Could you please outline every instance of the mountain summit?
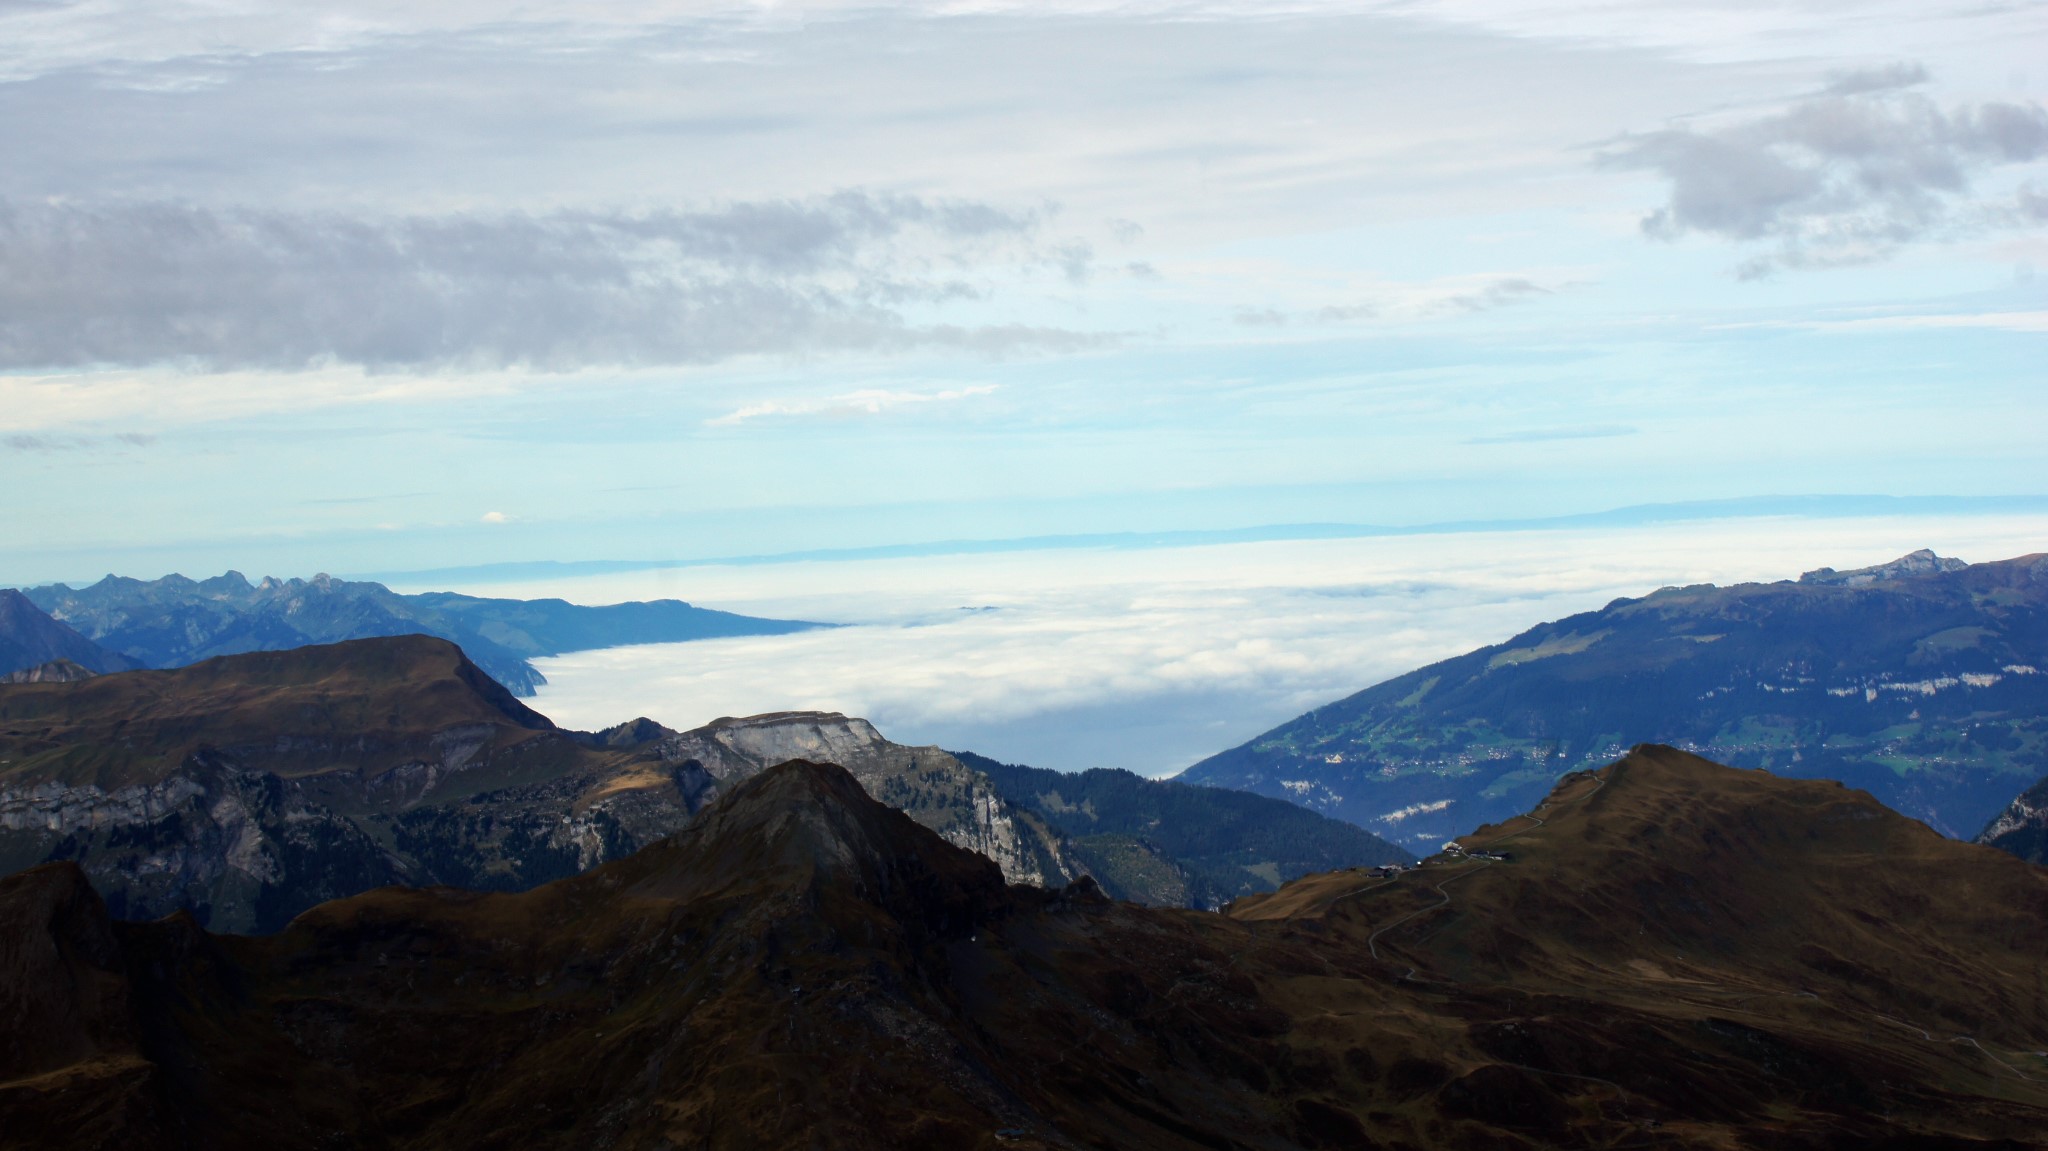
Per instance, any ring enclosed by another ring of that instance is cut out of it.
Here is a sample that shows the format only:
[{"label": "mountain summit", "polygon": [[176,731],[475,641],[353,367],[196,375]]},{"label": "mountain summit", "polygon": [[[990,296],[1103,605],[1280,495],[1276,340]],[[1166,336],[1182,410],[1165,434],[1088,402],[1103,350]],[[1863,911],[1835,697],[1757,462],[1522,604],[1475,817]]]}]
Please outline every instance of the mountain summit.
[{"label": "mountain summit", "polygon": [[996,867],[874,800],[841,768],[788,762],[736,784],[692,826],[627,858],[519,895],[388,888],[312,908],[273,937],[208,935],[186,917],[112,924],[74,865],[50,863],[0,882],[0,1011],[21,1022],[0,1048],[0,1141],[48,1149],[362,1146],[443,1151],[500,1147],[945,1149],[1464,1148],[2040,1148],[2048,1122],[2048,1020],[2039,996],[2040,956],[2048,945],[2048,873],[1994,851],[1944,839],[1845,788],[1723,768],[1666,748],[1640,748],[1616,764],[1566,777],[1537,811],[1463,837],[1460,849],[1393,877],[1348,871],[1306,878],[1216,914],[1111,903],[1085,882],[1057,890],[1003,885]]},{"label": "mountain summit", "polygon": [[900,811],[875,801],[850,772],[835,765],[791,759],[741,782],[690,826],[612,869],[635,896],[687,901],[712,897],[755,896],[774,890],[804,891],[824,904],[850,897],[887,907],[899,918],[953,930],[1000,906],[1006,896],[1002,870],[985,856],[949,845]]},{"label": "mountain summit", "polygon": [[1966,561],[1939,556],[1930,549],[1919,549],[1887,563],[1845,571],[1825,567],[1804,573],[1799,580],[1800,584],[1854,587],[1861,587],[1888,581],[1964,570],[1970,566]]}]

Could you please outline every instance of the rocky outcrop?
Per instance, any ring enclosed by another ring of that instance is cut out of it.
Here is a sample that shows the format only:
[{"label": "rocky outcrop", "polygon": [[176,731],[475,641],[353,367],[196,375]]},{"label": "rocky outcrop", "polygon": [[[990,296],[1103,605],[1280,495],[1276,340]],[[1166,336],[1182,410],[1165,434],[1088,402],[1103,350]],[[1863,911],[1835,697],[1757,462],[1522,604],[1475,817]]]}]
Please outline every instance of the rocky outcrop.
[{"label": "rocky outcrop", "polygon": [[69,659],[59,658],[34,667],[17,670],[0,677],[0,683],[50,683],[75,682],[92,677],[97,673]]},{"label": "rocky outcrop", "polygon": [[1086,872],[1072,857],[1060,835],[1035,815],[1011,805],[988,777],[937,747],[914,748],[888,742],[868,721],[835,713],[799,712],[723,719],[691,732],[662,734],[655,741],[663,762],[697,766],[724,787],[781,763],[799,759],[847,768],[873,798],[907,813],[955,845],[988,857],[998,864],[1008,882],[1060,887]]},{"label": "rocky outcrop", "polygon": [[1843,571],[1825,567],[1804,573],[1798,581],[1803,584],[1851,587],[1863,587],[1882,582],[1964,570],[1970,566],[1968,562],[1960,559],[1939,556],[1930,549],[1919,549],[1887,563]]},{"label": "rocky outcrop", "polygon": [[2044,778],[2012,801],[2008,807],[1990,822],[1975,841],[1996,848],[2037,864],[2048,865],[2048,778]]},{"label": "rocky outcrop", "polygon": [[676,833],[719,794],[777,764],[800,758],[845,766],[879,801],[898,807],[955,844],[986,855],[1014,882],[1057,886],[1082,873],[1061,836],[1033,814],[1012,809],[987,778],[941,750],[893,745],[864,720],[810,712],[725,721],[682,733],[642,719],[595,735],[563,731],[519,703],[445,641],[415,636],[227,657],[180,670],[0,686],[0,874],[51,861],[73,861],[99,890],[116,919],[150,919],[183,909],[212,931],[272,931],[318,902],[392,884],[517,891],[582,872]]}]

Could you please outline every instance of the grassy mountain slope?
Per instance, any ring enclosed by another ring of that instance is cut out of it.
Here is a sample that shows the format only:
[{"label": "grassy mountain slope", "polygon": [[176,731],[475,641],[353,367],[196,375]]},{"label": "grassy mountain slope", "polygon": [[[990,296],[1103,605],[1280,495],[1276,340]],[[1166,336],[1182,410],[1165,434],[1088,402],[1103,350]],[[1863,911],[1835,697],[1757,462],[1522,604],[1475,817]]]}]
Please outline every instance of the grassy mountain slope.
[{"label": "grassy mountain slope", "polygon": [[2048,556],[1953,568],[1918,555],[1870,572],[1814,572],[1800,582],[1670,588],[1531,629],[1508,641],[1421,669],[1320,708],[1191,768],[1179,778],[1285,798],[1360,824],[1407,845],[1425,847],[1478,822],[1503,818],[1537,801],[1561,774],[1605,762],[1633,743],[1655,741],[1687,747],[1724,762],[1797,777],[1842,779],[1950,835],[1972,834],[2048,766]]},{"label": "grassy mountain slope", "polygon": [[37,1022],[37,1041],[0,1048],[0,1144],[43,1147],[732,1148],[1475,1148],[2038,1149],[2048,1125],[2041,957],[2048,942],[2048,873],[1984,848],[1941,839],[1852,791],[1719,768],[1649,748],[1613,767],[1567,780],[1539,815],[1471,838],[1516,854],[1511,862],[1441,860],[1379,887],[1352,872],[1306,879],[1219,915],[1109,903],[1084,884],[1060,891],[1004,886],[995,867],[873,801],[843,770],[794,762],[750,778],[679,835],[586,874],[514,896],[389,889],[318,907],[270,938],[208,936],[187,919],[109,925],[77,870],[54,864],[0,881],[0,1010]]}]

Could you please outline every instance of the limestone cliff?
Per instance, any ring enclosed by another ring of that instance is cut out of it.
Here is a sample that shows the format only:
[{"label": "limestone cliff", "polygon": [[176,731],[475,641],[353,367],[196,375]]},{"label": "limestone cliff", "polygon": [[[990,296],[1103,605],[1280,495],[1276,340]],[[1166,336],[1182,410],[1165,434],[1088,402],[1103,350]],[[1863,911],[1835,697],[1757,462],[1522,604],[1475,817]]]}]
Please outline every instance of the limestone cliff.
[{"label": "limestone cliff", "polygon": [[219,659],[184,669],[0,685],[0,874],[59,859],[78,862],[117,918],[145,920],[185,908],[214,931],[272,931],[317,902],[391,884],[517,891],[576,874],[676,833],[723,790],[773,765],[800,758],[845,766],[877,799],[904,810],[951,842],[994,859],[1010,882],[1058,886],[1081,874],[1060,834],[1004,801],[987,778],[940,750],[892,745],[864,720],[824,714],[769,715],[679,733],[642,719],[596,735],[558,730],[486,678],[451,644],[425,637],[401,637]]},{"label": "limestone cliff", "polygon": [[1071,858],[1062,837],[1033,813],[1016,808],[999,794],[989,778],[937,747],[910,747],[889,742],[868,721],[835,713],[795,712],[722,720],[689,732],[667,734],[658,740],[659,754],[666,763],[698,766],[724,787],[791,759],[827,763],[847,768],[873,797],[910,815],[952,843],[995,860],[1008,882],[1045,886],[1062,886],[1085,872]]}]

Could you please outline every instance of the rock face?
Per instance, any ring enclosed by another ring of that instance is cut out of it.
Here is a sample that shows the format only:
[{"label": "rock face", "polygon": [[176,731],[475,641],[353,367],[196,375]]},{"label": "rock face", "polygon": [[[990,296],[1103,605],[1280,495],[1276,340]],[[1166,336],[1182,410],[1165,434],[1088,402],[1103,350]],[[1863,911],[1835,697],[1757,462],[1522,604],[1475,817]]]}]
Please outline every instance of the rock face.
[{"label": "rock face", "polygon": [[315,903],[390,884],[443,884],[481,890],[520,891],[626,855],[683,827],[720,792],[778,762],[804,757],[841,762],[876,794],[961,846],[993,858],[1012,882],[1059,885],[1081,874],[1058,834],[1006,802],[986,779],[944,752],[889,744],[867,722],[836,715],[778,715],[720,722],[700,731],[677,733],[643,719],[596,735],[563,731],[519,702],[444,641],[414,635],[228,657],[177,670],[135,672],[86,680],[0,685],[0,873],[52,860],[75,860],[98,886],[115,918],[151,918],[183,909],[214,930],[268,932]]},{"label": "rock face", "polygon": [[0,589],[0,675],[36,670],[59,662],[93,673],[128,670],[142,665],[128,657],[106,650],[71,627],[49,616],[26,596],[12,589]]},{"label": "rock face", "polygon": [[1857,573],[1811,573],[1800,582],[1669,588],[1533,628],[1510,640],[1418,670],[1324,706],[1187,770],[1182,780],[1253,791],[1345,818],[1412,848],[1424,848],[1476,823],[1504,818],[1538,800],[1560,775],[1605,763],[1639,741],[1683,746],[1720,761],[1794,777],[1844,780],[1952,837],[1973,835],[2029,783],[2048,773],[2048,555],[1966,566],[1922,552]]},{"label": "rock face", "polygon": [[42,683],[75,682],[92,677],[97,673],[69,659],[58,659],[33,667],[14,671],[0,677],[0,683]]},{"label": "rock face", "polygon": [[1977,838],[1976,842],[1997,848],[2039,865],[2048,865],[2048,778],[2044,778],[2012,801],[2008,807],[1990,822]]},{"label": "rock face", "polygon": [[800,759],[845,767],[875,799],[910,815],[955,845],[995,860],[1008,882],[1059,887],[1084,874],[1071,860],[1063,838],[1040,818],[1007,802],[987,776],[936,747],[915,748],[889,743],[868,721],[832,713],[778,713],[743,719],[721,719],[699,730],[662,735],[657,745],[663,761],[705,771],[723,787],[780,763]]},{"label": "rock face", "polygon": [[1801,584],[1853,587],[1862,587],[1882,582],[1964,570],[1970,566],[1965,560],[1939,556],[1930,549],[1921,549],[1884,564],[1845,571],[1823,568],[1803,573],[1799,580]]},{"label": "rock face", "polygon": [[1306,874],[1355,867],[1411,862],[1416,855],[1352,825],[1277,799],[1237,791],[1143,778],[1127,771],[1100,768],[1073,774],[1008,764],[962,751],[961,762],[986,775],[1012,804],[1038,816],[1068,839],[1069,851],[1112,896],[1160,906],[1215,908],[1239,897],[1265,891]]},{"label": "rock face", "polygon": [[309,580],[265,578],[253,584],[237,571],[198,581],[175,574],[151,582],[114,576],[78,590],[59,583],[26,591],[33,604],[124,658],[118,666],[102,667],[79,660],[95,670],[178,667],[219,656],[375,637],[426,634],[454,641],[491,676],[520,696],[531,696],[544,680],[529,658],[597,648],[742,635],[782,634],[821,626],[807,622],[757,619],[669,600],[590,607],[554,600],[519,601],[440,593],[400,595],[377,583],[341,580],[321,573]]},{"label": "rock face", "polygon": [[1616,764],[1565,779],[1539,815],[1468,835],[1470,852],[1389,880],[1347,872],[1312,877],[1215,914],[1110,903],[1086,881],[1058,890],[1004,885],[997,867],[875,801],[843,769],[794,761],[751,775],[679,833],[584,874],[516,895],[388,888],[314,908],[273,937],[214,936],[183,918],[110,924],[74,866],[52,863],[0,882],[0,1016],[34,1024],[0,1035],[0,1143],[45,1149],[498,1148],[1167,1149],[1468,1148],[2039,1148],[2048,1125],[2048,1011],[2039,989],[2048,942],[2048,874],[1997,852],[1944,839],[1846,788],[1723,769],[1667,749],[1643,748]]}]

